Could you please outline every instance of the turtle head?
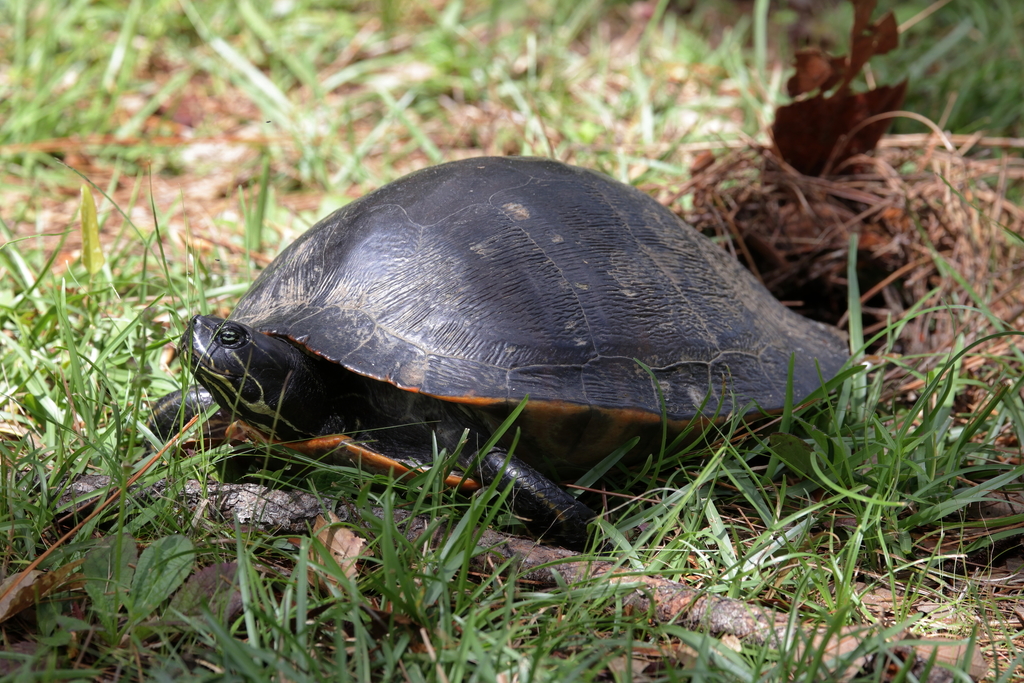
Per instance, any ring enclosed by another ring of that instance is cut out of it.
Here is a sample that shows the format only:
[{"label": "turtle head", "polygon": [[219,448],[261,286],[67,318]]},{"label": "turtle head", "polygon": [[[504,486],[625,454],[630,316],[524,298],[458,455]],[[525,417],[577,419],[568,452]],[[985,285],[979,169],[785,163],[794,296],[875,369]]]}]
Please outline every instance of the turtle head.
[{"label": "turtle head", "polygon": [[198,382],[210,392],[220,407],[276,440],[287,441],[307,439],[331,431],[335,418],[320,375],[325,361],[318,360],[287,341],[264,334],[244,324],[210,316],[194,316],[181,342],[183,352],[189,357],[192,370]]}]

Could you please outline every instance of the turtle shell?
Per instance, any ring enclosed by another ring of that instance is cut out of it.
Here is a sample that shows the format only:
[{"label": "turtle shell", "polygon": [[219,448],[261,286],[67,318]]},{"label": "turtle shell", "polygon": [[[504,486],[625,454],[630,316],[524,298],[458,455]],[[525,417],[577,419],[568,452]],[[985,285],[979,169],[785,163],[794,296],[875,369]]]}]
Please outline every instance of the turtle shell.
[{"label": "turtle shell", "polygon": [[[548,450],[563,447],[553,425],[568,415],[607,424],[660,423],[662,408],[673,425],[756,406],[769,412],[784,407],[789,359],[794,359],[793,391],[799,399],[833,376],[847,359],[844,343],[828,328],[785,308],[732,257],[644,193],[601,174],[546,159],[506,157],[465,159],[415,172],[349,204],[316,224],[277,257],[241,300],[230,317],[269,334],[288,338],[311,352],[359,374],[437,398],[488,408],[513,406],[529,395],[529,420],[553,442]],[[609,443],[626,434],[612,430]]]}]

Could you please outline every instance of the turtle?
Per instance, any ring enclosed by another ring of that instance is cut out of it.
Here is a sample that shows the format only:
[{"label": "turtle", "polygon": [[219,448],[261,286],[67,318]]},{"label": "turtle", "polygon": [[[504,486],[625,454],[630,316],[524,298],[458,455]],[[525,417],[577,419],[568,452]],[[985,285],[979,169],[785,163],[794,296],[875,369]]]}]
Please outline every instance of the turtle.
[{"label": "turtle", "polygon": [[[417,170],[354,201],[321,220],[282,251],[259,276],[226,319],[201,315],[191,319],[180,345],[200,386],[166,396],[154,414],[158,432],[172,432],[182,404],[190,415],[216,403],[229,420],[239,420],[248,434],[320,456],[329,453],[367,469],[399,474],[432,466],[432,441],[451,452],[462,444],[460,468],[449,481],[464,487],[511,486],[510,509],[540,539],[575,549],[584,546],[593,512],[555,482],[585,471],[631,440],[636,441],[625,460],[642,458],[698,421],[706,423],[736,412],[758,413],[782,410],[790,381],[794,397],[805,397],[838,373],[848,359],[845,343],[831,327],[798,315],[776,300],[736,259],[647,194],[600,173],[545,158],[481,156]],[[506,438],[484,453],[483,445],[523,403]]]}]

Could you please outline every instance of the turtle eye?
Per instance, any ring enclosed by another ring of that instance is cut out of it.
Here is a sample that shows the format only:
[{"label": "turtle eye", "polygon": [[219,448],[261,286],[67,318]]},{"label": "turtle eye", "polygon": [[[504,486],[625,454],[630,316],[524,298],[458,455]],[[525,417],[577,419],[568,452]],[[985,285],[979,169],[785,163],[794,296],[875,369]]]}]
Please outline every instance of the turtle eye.
[{"label": "turtle eye", "polygon": [[247,340],[247,334],[242,330],[233,326],[226,326],[217,333],[217,340],[220,345],[229,348],[238,348],[245,344]]}]

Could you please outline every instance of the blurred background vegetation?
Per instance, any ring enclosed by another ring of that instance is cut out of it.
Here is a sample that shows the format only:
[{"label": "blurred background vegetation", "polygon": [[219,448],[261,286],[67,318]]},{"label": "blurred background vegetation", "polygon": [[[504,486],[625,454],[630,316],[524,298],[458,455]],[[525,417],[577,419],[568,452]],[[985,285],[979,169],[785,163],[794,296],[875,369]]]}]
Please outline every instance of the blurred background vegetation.
[{"label": "blurred background vegetation", "polygon": [[[380,151],[389,159],[415,151],[439,162],[450,146],[486,148],[490,151],[566,153],[658,142],[664,145],[741,132],[756,137],[774,106],[784,101],[781,89],[794,48],[817,44],[840,54],[846,51],[852,11],[848,3],[818,0],[771,3],[706,0],[699,2],[433,2],[390,0],[380,3],[338,3],[286,0],[111,2],[11,0],[0,7],[3,60],[0,81],[0,140],[6,172],[25,179],[53,162],[45,156],[9,147],[48,140],[105,135],[132,143],[90,148],[97,159],[117,160],[130,175],[144,158],[147,170],[175,173],[196,169],[190,159],[147,146],[145,137],[174,134],[183,126],[202,136],[235,133],[246,123],[273,140],[271,151],[288,141],[297,155],[288,166],[296,181],[337,185],[344,177],[366,173],[361,164],[336,159]],[[1024,7],[1006,0],[983,3],[957,1],[888,3],[904,28],[899,49],[872,62],[869,76],[882,84],[910,78],[906,108],[929,117],[954,133],[984,132],[996,136],[1021,136]],[[499,119],[502,113],[513,118],[482,139],[459,138],[481,128],[470,116]],[[389,150],[378,150],[388,119],[407,130],[400,145],[387,135]],[[923,131],[919,123],[897,120],[895,131]],[[684,105],[676,117],[661,114]]]}]

